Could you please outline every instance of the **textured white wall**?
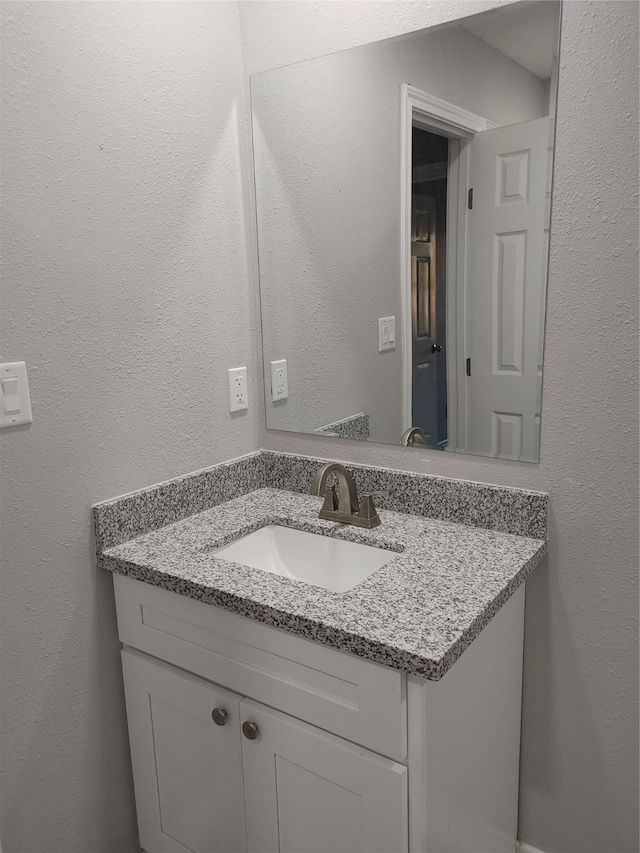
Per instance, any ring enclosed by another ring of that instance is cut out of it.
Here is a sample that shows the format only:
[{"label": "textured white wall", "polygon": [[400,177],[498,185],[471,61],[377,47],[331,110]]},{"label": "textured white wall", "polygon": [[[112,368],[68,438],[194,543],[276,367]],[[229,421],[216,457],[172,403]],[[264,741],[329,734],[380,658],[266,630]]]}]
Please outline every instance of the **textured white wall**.
[{"label": "textured white wall", "polygon": [[34,425],[2,432],[2,842],[5,853],[126,853],[137,848],[111,578],[95,570],[90,533],[91,503],[252,450],[258,446],[257,394],[251,412],[232,417],[228,414],[226,368],[246,363],[255,379],[254,319],[248,286],[238,142],[238,116],[243,116],[238,11],[234,3],[2,3],[2,360],[27,360],[33,405]]},{"label": "textured white wall", "polygon": [[[224,370],[229,362],[250,362],[253,295],[247,293],[234,103],[240,98],[238,35],[233,3],[3,3],[3,208],[2,359],[27,358],[36,422],[2,435],[2,699],[3,845],[5,853],[125,853],[136,844],[110,580],[93,570],[88,507],[93,502],[257,447],[256,415],[228,418]],[[637,6],[634,2],[565,3],[543,413],[542,463],[538,466],[265,433],[266,446],[548,490],[552,497],[551,558],[528,585],[521,813],[521,837],[549,853],[620,853],[637,849],[637,476],[637,199],[637,141],[632,125],[637,113]],[[258,71],[463,16],[498,4],[490,0],[416,3],[242,3],[247,70]],[[187,415],[168,402],[174,381],[187,405]]]},{"label": "textured white wall", "polygon": [[[633,2],[573,2],[564,3],[543,403],[543,429],[540,466],[300,436],[266,431],[265,447],[550,491],[551,499],[550,558],[528,582],[521,792],[520,837],[548,853],[624,853],[638,850],[638,509],[638,361],[637,328],[638,147],[635,123],[638,111],[638,5]],[[449,20],[495,5],[477,2],[358,3],[253,2],[241,4],[244,66],[251,73]]]},{"label": "textured white wall", "polygon": [[[286,357],[289,377],[288,400],[272,402],[267,392],[267,422],[270,428],[312,432],[320,426],[362,411],[369,413],[372,440],[398,444],[403,431],[399,215],[400,203],[400,85],[406,82],[500,124],[512,124],[547,114],[544,82],[461,27],[452,26],[438,32],[369,46],[287,66],[254,77],[251,82],[257,203],[259,219],[261,297],[265,362]],[[398,345],[393,351],[378,353],[378,317],[396,316]]]}]

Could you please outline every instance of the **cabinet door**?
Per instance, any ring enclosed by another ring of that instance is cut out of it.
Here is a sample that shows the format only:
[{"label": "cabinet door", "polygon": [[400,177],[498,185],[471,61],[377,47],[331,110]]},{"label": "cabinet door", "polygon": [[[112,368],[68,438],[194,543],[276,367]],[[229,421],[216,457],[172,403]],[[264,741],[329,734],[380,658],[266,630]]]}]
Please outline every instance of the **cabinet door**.
[{"label": "cabinet door", "polygon": [[[248,846],[250,853],[384,853],[402,853],[407,850],[408,815],[407,772],[405,767],[287,716],[245,699],[241,702],[242,742]],[[255,738],[250,739],[245,735],[246,724],[255,724],[256,729],[246,731]]]},{"label": "cabinet door", "polygon": [[[238,853],[246,850],[246,840],[239,718],[240,697],[130,649],[124,649],[122,659],[131,753],[141,847],[148,853]],[[226,718],[217,711],[216,718],[224,725],[216,725],[211,714],[215,708],[226,712]]]}]

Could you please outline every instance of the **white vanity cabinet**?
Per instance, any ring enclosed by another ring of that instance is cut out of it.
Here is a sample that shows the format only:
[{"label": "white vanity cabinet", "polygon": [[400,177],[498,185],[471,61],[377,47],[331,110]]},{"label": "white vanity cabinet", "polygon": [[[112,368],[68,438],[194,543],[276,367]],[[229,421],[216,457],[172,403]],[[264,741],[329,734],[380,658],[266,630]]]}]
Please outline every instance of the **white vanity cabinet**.
[{"label": "white vanity cabinet", "polygon": [[311,726],[225,690],[131,649],[124,649],[122,655],[136,799],[141,846],[148,853],[239,853],[246,850],[261,853],[316,851],[320,853],[384,853],[407,850],[407,768]]},{"label": "white vanity cabinet", "polygon": [[524,588],[519,589],[440,682],[430,682],[127,577],[114,575],[135,791],[141,844],[146,853],[272,853],[455,853],[513,853],[516,841]]}]

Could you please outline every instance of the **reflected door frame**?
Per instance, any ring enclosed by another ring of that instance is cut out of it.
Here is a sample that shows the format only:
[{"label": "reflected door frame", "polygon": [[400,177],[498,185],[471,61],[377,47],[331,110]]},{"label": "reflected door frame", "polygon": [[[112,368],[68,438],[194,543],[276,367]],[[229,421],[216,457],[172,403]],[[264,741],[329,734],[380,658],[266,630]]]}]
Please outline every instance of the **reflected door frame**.
[{"label": "reflected door frame", "polygon": [[487,119],[420,90],[408,84],[401,84],[400,196],[401,282],[401,337],[403,372],[402,403],[403,432],[412,426],[411,242],[412,168],[412,127],[416,125],[450,139],[447,198],[446,299],[447,342],[456,342],[447,352],[448,450],[464,450],[466,446],[466,399],[464,383],[460,381],[460,371],[464,363],[465,341],[464,311],[465,279],[466,214],[469,160],[468,144],[474,133],[498,126]]}]

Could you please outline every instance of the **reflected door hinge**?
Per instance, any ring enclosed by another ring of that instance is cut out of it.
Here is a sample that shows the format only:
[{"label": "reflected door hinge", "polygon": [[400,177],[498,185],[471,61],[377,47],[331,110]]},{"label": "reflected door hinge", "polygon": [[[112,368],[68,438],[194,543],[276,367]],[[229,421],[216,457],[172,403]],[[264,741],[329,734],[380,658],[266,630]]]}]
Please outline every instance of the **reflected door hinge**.
[{"label": "reflected door hinge", "polygon": [[468,209],[472,210],[473,206],[473,188],[469,188],[468,193]]},{"label": "reflected door hinge", "polygon": [[467,357],[466,362],[466,374],[469,378],[471,375],[471,359]]}]

